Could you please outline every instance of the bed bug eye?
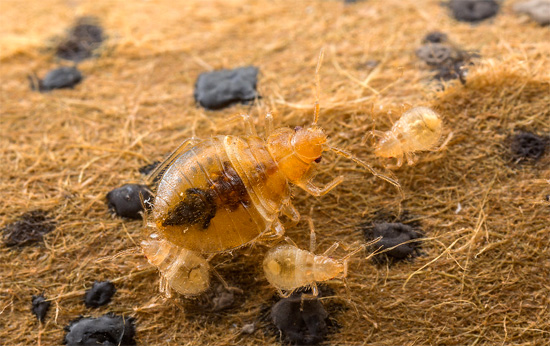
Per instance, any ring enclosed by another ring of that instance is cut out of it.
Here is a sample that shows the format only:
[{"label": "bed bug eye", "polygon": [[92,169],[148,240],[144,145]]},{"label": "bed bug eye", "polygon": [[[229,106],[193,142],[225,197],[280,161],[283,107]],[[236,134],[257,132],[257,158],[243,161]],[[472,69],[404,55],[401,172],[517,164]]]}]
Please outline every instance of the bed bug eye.
[{"label": "bed bug eye", "polygon": [[302,129],[302,127],[300,126],[296,126],[294,129],[295,133],[296,132]]},{"label": "bed bug eye", "polygon": [[314,160],[316,163],[320,163],[322,158],[322,156],[319,156],[318,158]]}]

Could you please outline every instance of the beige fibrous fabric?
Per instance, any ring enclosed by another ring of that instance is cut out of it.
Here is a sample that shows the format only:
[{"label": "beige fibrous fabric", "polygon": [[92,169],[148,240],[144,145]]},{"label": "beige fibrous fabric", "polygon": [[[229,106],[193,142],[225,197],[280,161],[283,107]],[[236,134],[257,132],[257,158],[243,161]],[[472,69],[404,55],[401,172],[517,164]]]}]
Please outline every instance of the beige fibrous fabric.
[{"label": "beige fibrous fabric", "polygon": [[[213,313],[219,280],[213,275],[209,292],[191,300],[159,293],[159,274],[138,249],[144,230],[143,223],[110,216],[104,195],[125,183],[142,183],[138,168],[161,159],[188,137],[206,138],[220,134],[244,135],[243,126],[226,120],[240,112],[249,113],[261,136],[266,112],[273,112],[275,128],[301,126],[312,123],[315,98],[315,69],[321,47],[326,49],[320,72],[320,113],[318,124],[326,131],[330,144],[349,151],[381,173],[395,177],[401,184],[404,198],[395,187],[347,159],[328,152],[323,156],[315,182],[321,185],[342,174],[346,180],[327,195],[317,198],[293,188],[293,203],[301,214],[313,217],[319,254],[338,241],[352,248],[366,241],[358,225],[382,214],[397,217],[405,213],[420,226],[424,237],[419,258],[390,265],[373,264],[365,251],[350,258],[347,279],[351,300],[341,280],[328,283],[335,294],[321,298],[336,326],[327,336],[328,344],[433,345],[543,344],[550,336],[550,269],[548,258],[550,203],[550,156],[517,162],[510,151],[510,139],[519,130],[543,136],[550,134],[550,48],[547,29],[513,11],[517,1],[504,1],[497,16],[474,25],[455,21],[438,0],[419,2],[412,0],[363,1],[347,5],[339,1],[149,1],[133,2],[48,0],[28,2],[4,0],[0,3],[0,208],[0,228],[10,224],[27,211],[42,209],[55,219],[55,227],[38,245],[0,248],[0,344],[61,344],[65,333],[62,328],[80,315],[98,317],[108,312],[136,318],[137,344],[248,345],[279,344],[279,335],[269,320],[269,308],[279,298],[263,274],[262,261],[271,244],[259,243],[213,258],[209,263],[235,290],[233,305]],[[442,141],[452,132],[453,136],[440,151],[417,152],[417,162],[389,172],[386,159],[375,157],[373,143],[362,139],[369,130],[388,131],[406,110],[420,106],[432,108],[443,120]],[[73,88],[41,93],[30,89],[27,76],[33,72],[42,78],[50,69],[73,64],[54,57],[56,43],[80,16],[97,17],[107,37],[93,57],[77,64],[85,79]],[[250,65],[259,67],[258,100],[252,105],[238,105],[218,111],[207,111],[194,105],[193,86],[200,72]],[[479,54],[465,75],[465,85],[458,80],[441,83],[433,80],[434,72],[414,54],[426,33],[440,30],[464,50]],[[93,310],[85,307],[81,298],[94,281],[112,280],[118,290],[108,305]],[[42,293],[52,304],[43,324],[31,313],[31,296]],[[310,231],[306,222],[301,222],[286,231],[301,249],[308,249]],[[254,323],[252,334],[241,333],[242,327]],[[339,248],[333,256],[341,259],[347,252]]]}]

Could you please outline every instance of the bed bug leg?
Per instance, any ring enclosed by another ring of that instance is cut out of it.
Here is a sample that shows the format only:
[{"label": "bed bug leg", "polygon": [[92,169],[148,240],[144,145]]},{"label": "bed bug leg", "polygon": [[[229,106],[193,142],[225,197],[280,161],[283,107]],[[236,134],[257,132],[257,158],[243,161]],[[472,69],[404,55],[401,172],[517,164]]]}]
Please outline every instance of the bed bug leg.
[{"label": "bed bug leg", "polygon": [[171,288],[170,287],[168,283],[168,282],[164,276],[165,275],[161,275],[160,277],[159,284],[159,292],[163,293],[167,299],[170,299],[172,296]]},{"label": "bed bug leg", "polygon": [[408,165],[410,166],[414,165],[417,160],[417,158],[415,154],[411,152],[407,152],[406,154],[405,152],[405,156],[407,160]]},{"label": "bed bug leg", "polygon": [[[315,252],[316,246],[316,234],[314,226],[313,219],[310,217],[312,216],[306,216],[303,218],[307,219],[310,230],[310,252],[313,253]],[[310,213],[311,215],[311,210]]]},{"label": "bed bug leg", "polygon": [[329,149],[339,155],[347,158],[353,161],[370,171],[371,174],[379,178],[384,180],[397,187],[404,199],[404,194],[399,183],[394,179],[387,176],[379,173],[370,166],[370,165],[356,157],[352,154],[342,149],[330,146]]},{"label": "bed bug leg", "polygon": [[323,253],[323,256],[330,256],[341,244],[338,242],[336,242]]},{"label": "bed bug leg", "polygon": [[316,125],[319,117],[320,109],[320,77],[319,73],[321,65],[323,60],[324,54],[324,48],[322,48],[319,54],[318,61],[315,72],[315,84],[316,98],[314,106],[314,119],[312,125]]},{"label": "bed bug leg", "polygon": [[214,274],[222,284],[226,291],[231,292],[242,294],[243,292],[243,290],[237,287],[233,287],[228,285],[228,284],[213,266],[211,269]]},{"label": "bed bug leg", "polygon": [[364,145],[367,141],[369,138],[382,137],[385,135],[385,132],[372,129],[374,130],[367,131],[367,133],[363,136],[361,141],[361,145]]},{"label": "bed bug leg", "polygon": [[316,283],[313,283],[310,285],[311,289],[311,293],[303,293],[301,294],[300,311],[303,311],[304,303],[305,299],[306,300],[316,299],[317,298],[319,294],[318,287]]},{"label": "bed bug leg", "polygon": [[282,298],[286,298],[290,297],[293,292],[292,291],[286,292],[285,292],[279,288],[277,288],[277,290],[279,294]]},{"label": "bed bug leg", "polygon": [[322,188],[316,186],[310,181],[304,182],[306,183],[302,183],[296,184],[305,191],[312,195],[317,197],[326,194],[338,185],[343,182],[344,178],[344,176],[339,176],[336,178],[331,182],[329,183],[324,187]]},{"label": "bed bug leg", "polygon": [[260,241],[269,242],[279,239],[283,236],[285,232],[285,228],[284,227],[278,218],[273,221],[273,222],[269,231],[267,231],[263,234],[261,236],[258,240]]},{"label": "bed bug leg", "polygon": [[251,118],[248,114],[240,113],[242,114],[235,115],[229,118],[226,124],[231,124],[239,120],[243,121],[244,125],[245,133],[246,136],[257,136],[257,133],[254,125]]},{"label": "bed bug leg", "polygon": [[300,214],[292,204],[290,201],[288,204],[283,206],[281,210],[283,214],[291,220],[292,221],[285,226],[290,227],[291,227],[297,224],[300,220]]},{"label": "bed bug leg", "polygon": [[397,156],[397,161],[395,165],[396,166],[391,166],[388,168],[400,168],[402,165],[403,161],[403,157],[401,154],[398,158]]},{"label": "bed bug leg", "polygon": [[270,136],[273,131],[273,117],[271,113],[269,112],[268,112],[265,117],[265,136],[266,138]]},{"label": "bed bug leg", "polygon": [[240,114],[240,116],[243,120],[245,127],[245,135],[248,136],[257,136],[257,133],[253,123],[252,122],[251,117],[247,114]]},{"label": "bed bug leg", "polygon": [[455,133],[451,132],[449,134],[443,143],[437,148],[431,151],[437,152],[442,151],[447,145],[452,138],[453,138],[454,134]]},{"label": "bed bug leg", "polygon": [[285,237],[284,239],[288,244],[292,246],[297,247],[296,243],[290,238],[289,237]]}]

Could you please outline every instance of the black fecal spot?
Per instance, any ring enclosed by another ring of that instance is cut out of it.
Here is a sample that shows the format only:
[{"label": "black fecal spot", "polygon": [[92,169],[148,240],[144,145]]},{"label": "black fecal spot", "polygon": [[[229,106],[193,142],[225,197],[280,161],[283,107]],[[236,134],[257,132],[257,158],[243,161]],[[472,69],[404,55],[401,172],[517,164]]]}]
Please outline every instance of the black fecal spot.
[{"label": "black fecal spot", "polygon": [[448,39],[447,35],[444,33],[436,31],[435,31],[428,33],[423,39],[423,43],[443,43],[447,41]]},{"label": "black fecal spot", "polygon": [[2,230],[4,237],[4,242],[8,247],[17,246],[25,246],[42,241],[44,235],[54,230],[55,228],[55,221],[51,219],[47,212],[40,210],[35,210],[22,214],[18,220],[5,226]]},{"label": "black fecal spot", "polygon": [[514,10],[519,13],[524,13],[528,14],[531,18],[543,26],[546,25],[550,25],[550,2],[543,0],[532,0],[530,1],[525,1],[514,5]]},{"label": "black fecal spot", "polygon": [[530,132],[524,132],[522,131],[517,133],[511,137],[511,151],[514,158],[518,163],[525,160],[537,160],[544,155],[546,148],[550,139],[542,137]]},{"label": "black fecal spot", "polygon": [[219,285],[215,291],[215,295],[212,299],[212,311],[220,311],[225,310],[233,306],[235,302],[235,293],[243,294],[243,291],[237,288],[232,288],[226,289],[223,285]]},{"label": "black fecal spot", "polygon": [[43,294],[39,294],[41,295],[33,295],[32,298],[32,308],[31,310],[33,314],[37,317],[38,321],[43,322],[44,322],[44,320],[51,303],[50,301],[46,301],[46,299]]},{"label": "black fecal spot", "polygon": [[72,321],[64,328],[67,333],[64,339],[64,343],[68,345],[101,345],[106,346],[129,345],[136,345],[135,336],[135,331],[134,318],[119,316],[110,313],[97,318],[87,318],[81,317]]},{"label": "black fecal spot", "polygon": [[151,193],[148,187],[144,185],[132,184],[126,184],[109,192],[106,196],[108,202],[108,206],[110,210],[115,212],[119,216],[134,219],[138,219],[143,218],[141,214],[144,210],[143,204],[148,205],[146,202],[152,199]]},{"label": "black fecal spot", "polygon": [[227,70],[221,70],[210,72],[206,72],[199,75],[195,85],[194,97],[196,101],[203,107],[210,110],[216,110],[224,108],[236,103],[247,103],[253,100],[259,96],[256,90],[257,80],[258,68],[251,66]]},{"label": "black fecal spot", "polygon": [[151,173],[161,162],[162,161],[155,161],[152,163],[141,167],[137,170],[143,175],[147,175]]},{"label": "black fecal spot", "polygon": [[101,282],[95,281],[91,289],[87,290],[84,297],[84,300],[86,307],[91,308],[89,307],[96,308],[109,303],[112,297],[116,291],[116,289],[113,283],[109,281],[105,281]]},{"label": "black fecal spot", "polygon": [[372,246],[376,249],[380,248],[380,252],[395,246],[398,246],[388,251],[385,251],[382,255],[386,255],[398,260],[402,260],[409,257],[415,257],[417,250],[419,247],[419,242],[413,242],[401,244],[410,240],[421,238],[423,236],[418,232],[416,232],[412,226],[401,223],[373,223],[369,225],[362,225],[365,237],[369,242],[379,237],[383,237]]},{"label": "black fecal spot", "polygon": [[448,4],[454,18],[460,21],[471,22],[478,22],[494,16],[498,13],[500,6],[497,1],[491,0],[451,0]]},{"label": "black fecal spot", "polygon": [[315,163],[320,163],[322,159],[322,156],[319,157],[313,161],[317,162]]},{"label": "black fecal spot", "polygon": [[292,294],[289,298],[284,298],[279,301],[272,307],[271,314],[272,321],[275,325],[292,344],[309,345],[317,344],[322,341],[327,333],[327,322],[328,314],[319,299],[315,298],[306,298],[302,299],[302,293],[298,294]]},{"label": "black fecal spot", "polygon": [[434,79],[441,81],[447,81],[455,79],[459,79],[464,85],[466,82],[466,77],[468,70],[466,65],[472,65],[472,59],[480,56],[476,54],[462,50],[452,45],[444,43],[428,43],[415,50],[416,55],[435,71]]},{"label": "black fecal spot", "polygon": [[75,67],[62,67],[49,71],[42,81],[35,76],[29,76],[30,85],[32,90],[37,90],[41,92],[52,91],[50,90],[65,88],[73,88],[76,84],[80,83],[82,79],[82,75],[79,70]]},{"label": "black fecal spot", "polygon": [[433,44],[431,43],[422,46],[416,50],[416,55],[430,66],[438,67],[437,66],[452,64],[457,58],[456,53],[453,48],[447,45],[438,43]]},{"label": "black fecal spot", "polygon": [[441,81],[448,81],[456,79],[459,79],[462,84],[466,84],[467,69],[462,61],[459,61],[450,66],[445,65],[440,67],[436,70],[438,72],[434,75],[434,79]]},{"label": "black fecal spot", "polygon": [[67,37],[56,47],[56,54],[59,58],[76,62],[78,62],[91,57],[94,50],[100,46],[104,39],[103,30],[96,19],[92,17],[84,17],[79,19],[70,30]]},{"label": "black fecal spot", "polygon": [[186,190],[185,197],[176,207],[169,211],[169,212],[162,224],[164,226],[172,226],[189,225],[202,224],[202,228],[206,229],[209,227],[211,219],[216,215],[217,208],[211,191],[206,190],[202,190],[198,188],[191,188]]}]

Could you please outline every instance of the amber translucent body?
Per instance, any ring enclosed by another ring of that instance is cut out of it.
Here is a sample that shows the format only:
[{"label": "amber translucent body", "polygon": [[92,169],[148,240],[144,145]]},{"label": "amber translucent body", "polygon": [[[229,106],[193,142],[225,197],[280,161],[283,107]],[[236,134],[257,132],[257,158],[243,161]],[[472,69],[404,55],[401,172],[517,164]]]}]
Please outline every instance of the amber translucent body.
[{"label": "amber translucent body", "polygon": [[440,139],[442,131],[442,122],[439,116],[432,110],[426,107],[416,107],[404,113],[399,120],[395,123],[390,131],[385,132],[377,145],[375,149],[375,155],[382,157],[400,157],[407,153],[411,153],[415,151],[428,150],[433,148]]},{"label": "amber translucent body", "polygon": [[179,293],[188,296],[192,296],[200,293],[207,289],[209,285],[209,266],[206,260],[192,252],[174,245],[168,241],[160,239],[158,240],[149,239],[141,243],[142,249],[149,262],[157,267],[170,287]]},{"label": "amber translucent body", "polygon": [[264,272],[268,281],[275,287],[284,290],[290,291],[303,286],[309,285],[334,278],[344,271],[344,265],[336,260],[326,256],[316,255],[311,252],[288,245],[283,245],[269,251],[264,260],[263,264]]},{"label": "amber translucent body", "polygon": [[316,152],[310,147],[303,153],[295,149],[294,137],[298,132],[303,140],[312,140],[311,136],[320,135],[324,138],[322,130],[312,132],[311,128],[298,131],[286,128],[279,128],[270,135],[267,142],[256,136],[239,137],[235,136],[219,136],[204,140],[183,152],[168,165],[161,178],[158,185],[151,215],[155,227],[162,237],[178,246],[200,253],[214,253],[236,248],[251,242],[267,230],[279,225],[278,218],[281,209],[290,204],[290,192],[289,181],[299,185],[310,176],[313,161],[321,155],[323,149],[321,144]]}]

